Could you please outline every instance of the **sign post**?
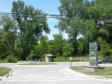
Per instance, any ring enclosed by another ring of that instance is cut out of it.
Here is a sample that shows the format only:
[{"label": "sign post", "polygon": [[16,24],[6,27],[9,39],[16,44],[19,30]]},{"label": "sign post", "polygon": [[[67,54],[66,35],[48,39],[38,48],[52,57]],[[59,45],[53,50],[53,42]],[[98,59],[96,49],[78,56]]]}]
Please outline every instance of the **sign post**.
[{"label": "sign post", "polygon": [[89,62],[91,66],[85,66],[85,68],[83,69],[88,70],[91,72],[103,72],[105,68],[105,67],[98,66],[98,46],[97,42],[93,42],[95,43],[90,43],[89,46],[89,53],[90,59],[89,57]]},{"label": "sign post", "polygon": [[70,66],[72,66],[72,57],[69,58],[70,62]]},{"label": "sign post", "polygon": [[97,60],[98,62],[98,46],[97,42],[93,42],[95,43],[90,43],[89,46],[89,56],[90,54],[89,62],[91,66],[97,66],[98,65]]}]

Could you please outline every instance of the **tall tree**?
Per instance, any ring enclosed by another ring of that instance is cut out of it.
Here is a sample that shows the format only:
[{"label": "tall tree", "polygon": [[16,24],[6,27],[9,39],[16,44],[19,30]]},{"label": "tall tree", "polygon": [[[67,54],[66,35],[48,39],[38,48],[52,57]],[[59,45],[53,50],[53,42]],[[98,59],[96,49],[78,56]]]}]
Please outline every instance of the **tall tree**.
[{"label": "tall tree", "polygon": [[59,29],[66,32],[67,34],[68,32],[69,37],[72,42],[74,50],[73,53],[74,56],[78,55],[78,49],[77,38],[82,32],[83,29],[84,31],[83,27],[84,29],[83,23],[84,21],[80,19],[84,19],[84,18],[86,11],[84,10],[85,8],[84,9],[84,4],[83,0],[65,0],[67,1],[63,0],[60,0],[61,4],[60,8],[59,6],[60,14],[62,15],[66,18],[65,19],[60,20],[59,25],[58,24]]},{"label": "tall tree", "polygon": [[12,13],[14,13],[13,16],[14,19],[18,26],[18,30],[19,42],[18,42],[22,49],[21,59],[24,59],[22,60],[26,59],[26,58],[28,55],[31,49],[32,50],[36,44],[38,44],[38,42],[40,39],[42,35],[43,30],[44,31],[48,33],[49,33],[49,29],[48,27],[47,20],[44,13],[40,10],[36,9],[35,10],[33,6],[29,6],[25,5],[23,1],[18,0],[17,3],[15,0],[13,3]]},{"label": "tall tree", "polygon": [[[87,36],[87,39],[90,41],[88,42],[97,41],[99,36],[100,37],[101,37],[109,42],[111,42],[111,40],[107,40],[109,36],[111,38],[110,32],[112,31],[107,31],[112,29],[109,27],[112,25],[108,25],[108,26],[104,24],[105,22],[105,20],[110,20],[112,17],[112,13],[111,15],[112,9],[112,5],[111,7],[112,0],[90,0],[92,1],[86,0],[60,0],[61,5],[60,5],[59,9],[61,16],[62,14],[64,18],[60,20],[60,21],[58,26],[60,30],[65,31],[68,33],[69,37],[70,38],[75,36],[76,38],[76,34],[79,35],[79,34],[83,34],[83,36]],[[74,46],[74,52],[77,52],[76,44],[77,46],[76,42],[73,46]],[[80,19],[81,20],[82,20],[81,24],[76,18]],[[75,39],[76,39],[75,37],[73,41],[72,39],[72,44]],[[81,33],[80,31],[83,29],[83,30]],[[70,24],[72,23],[73,25]],[[81,26],[82,24],[82,28]],[[106,30],[107,28],[108,30]],[[74,54],[75,56],[75,53]]]},{"label": "tall tree", "polygon": [[72,42],[74,50],[73,52],[73,56],[79,55],[78,54],[78,48],[77,37],[81,34],[84,27],[82,23],[83,23],[83,20],[78,19],[76,20],[72,20],[70,23],[70,29],[69,27],[67,34],[68,32],[69,38]]}]

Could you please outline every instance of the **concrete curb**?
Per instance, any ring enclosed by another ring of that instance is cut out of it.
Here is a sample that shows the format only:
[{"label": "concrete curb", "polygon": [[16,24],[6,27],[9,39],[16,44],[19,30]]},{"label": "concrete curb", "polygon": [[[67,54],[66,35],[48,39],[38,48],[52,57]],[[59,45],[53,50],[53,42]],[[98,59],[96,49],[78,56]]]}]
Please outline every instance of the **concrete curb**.
[{"label": "concrete curb", "polygon": [[68,71],[73,72],[71,73],[77,74],[83,77],[89,77],[89,75],[84,74],[77,71],[73,70],[69,68],[68,67]]},{"label": "concrete curb", "polygon": [[75,74],[79,74],[80,76],[90,78],[88,79],[99,80],[108,81],[112,81],[112,79],[110,78],[106,78],[102,76],[93,75],[95,76],[91,75],[87,75],[77,71],[73,70],[69,68],[68,70],[73,73]]},{"label": "concrete curb", "polygon": [[13,72],[12,68],[9,73],[4,76],[2,76],[0,77],[0,81],[1,81],[9,77]]}]

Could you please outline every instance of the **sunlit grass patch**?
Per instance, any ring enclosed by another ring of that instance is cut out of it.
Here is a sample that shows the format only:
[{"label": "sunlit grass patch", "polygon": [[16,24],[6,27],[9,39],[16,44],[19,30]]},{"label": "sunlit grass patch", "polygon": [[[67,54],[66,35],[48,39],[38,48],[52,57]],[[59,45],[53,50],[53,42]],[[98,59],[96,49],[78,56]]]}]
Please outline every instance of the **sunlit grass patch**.
[{"label": "sunlit grass patch", "polygon": [[96,72],[86,71],[88,70],[85,71],[83,66],[73,66],[71,67],[70,68],[70,69],[75,70],[88,75],[94,75],[103,76],[108,78],[112,78],[112,67],[105,67],[105,69],[102,73],[102,71]]},{"label": "sunlit grass patch", "polygon": [[11,69],[10,68],[0,67],[0,76],[4,76],[9,73]]}]

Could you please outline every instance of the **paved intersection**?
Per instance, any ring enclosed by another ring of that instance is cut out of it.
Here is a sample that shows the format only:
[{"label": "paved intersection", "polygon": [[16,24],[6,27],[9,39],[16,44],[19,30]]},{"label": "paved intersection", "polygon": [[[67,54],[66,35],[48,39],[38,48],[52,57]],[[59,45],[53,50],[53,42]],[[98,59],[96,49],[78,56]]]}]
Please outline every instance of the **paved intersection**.
[{"label": "paved intersection", "polygon": [[[112,81],[108,80],[95,79],[95,78],[81,74],[76,72],[70,71],[68,67],[69,67],[69,63],[58,63],[58,65],[48,65],[44,66],[46,65],[39,66],[41,65],[37,66],[26,66],[14,64],[0,64],[0,66],[6,66],[11,68],[15,71],[12,74],[12,75],[0,82],[0,84],[26,84],[24,83],[29,84],[89,84],[87,83],[92,84],[112,84]],[[73,63],[74,66],[87,65],[89,64],[87,63]]]}]

